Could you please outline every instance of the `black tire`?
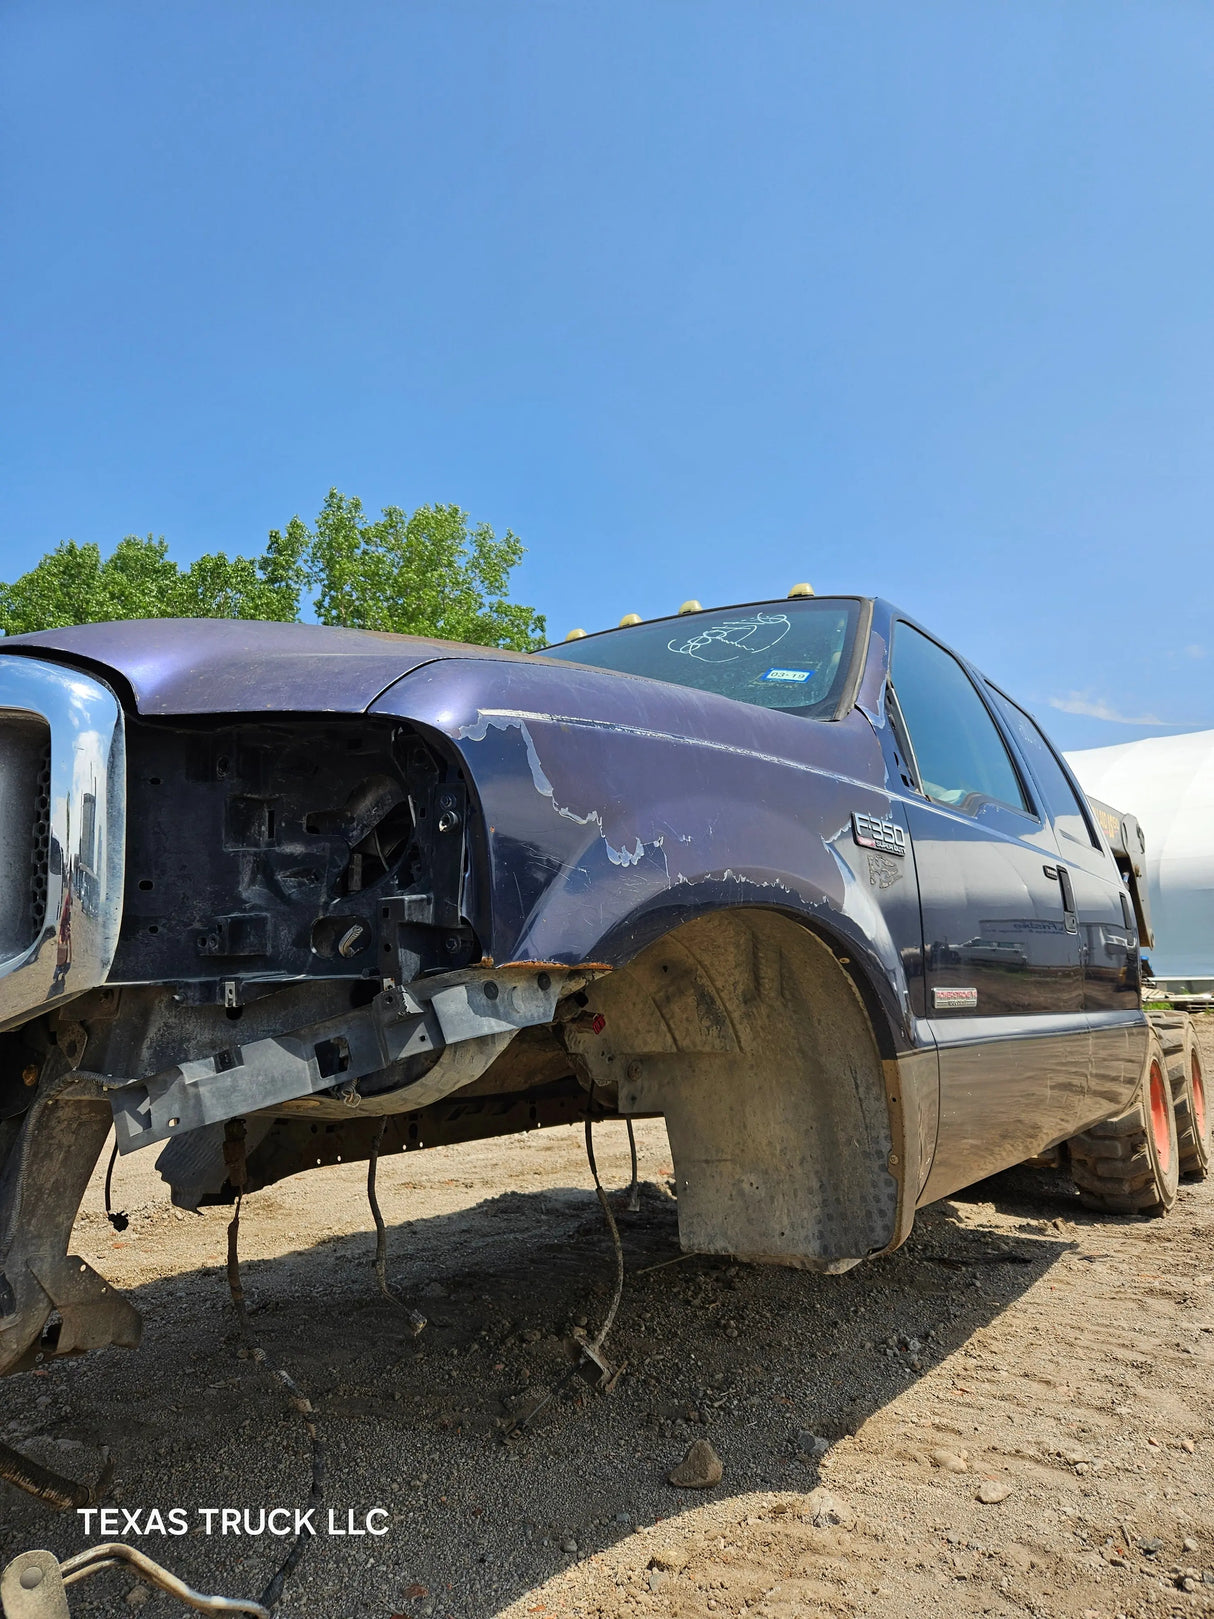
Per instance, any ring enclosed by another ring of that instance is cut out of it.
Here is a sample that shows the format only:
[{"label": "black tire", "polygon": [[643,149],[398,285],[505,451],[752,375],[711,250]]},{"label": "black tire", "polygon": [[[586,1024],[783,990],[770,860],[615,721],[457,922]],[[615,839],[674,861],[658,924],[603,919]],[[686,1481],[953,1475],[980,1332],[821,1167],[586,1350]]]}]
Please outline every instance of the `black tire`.
[{"label": "black tire", "polygon": [[1176,1113],[1159,1033],[1152,1027],[1146,1065],[1135,1101],[1126,1112],[1096,1125],[1068,1142],[1072,1178],[1085,1207],[1109,1213],[1162,1214],[1172,1207],[1177,1197],[1180,1168]]},{"label": "black tire", "polygon": [[1211,1121],[1207,1107],[1200,1052],[1191,1019],[1186,1015],[1172,1015],[1153,1021],[1160,1035],[1176,1112],[1180,1173],[1188,1179],[1201,1180],[1208,1174],[1211,1156]]}]

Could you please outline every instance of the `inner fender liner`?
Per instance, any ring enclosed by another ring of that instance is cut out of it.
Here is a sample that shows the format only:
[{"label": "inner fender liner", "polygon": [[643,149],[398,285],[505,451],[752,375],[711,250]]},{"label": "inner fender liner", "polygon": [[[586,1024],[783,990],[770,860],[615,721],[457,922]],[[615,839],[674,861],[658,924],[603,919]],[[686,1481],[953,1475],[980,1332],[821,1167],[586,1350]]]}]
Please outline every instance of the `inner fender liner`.
[{"label": "inner fender liner", "polygon": [[804,927],[776,911],[742,908],[699,917],[667,935],[589,991],[590,1010],[606,1020],[597,1035],[587,1019],[566,1034],[568,1049],[595,1087],[616,1095],[622,1114],[664,1113],[676,1175],[681,1245],[686,1249],[837,1273],[901,1239],[899,1167],[905,1165],[895,1063],[883,1064],[861,996],[827,945]]}]

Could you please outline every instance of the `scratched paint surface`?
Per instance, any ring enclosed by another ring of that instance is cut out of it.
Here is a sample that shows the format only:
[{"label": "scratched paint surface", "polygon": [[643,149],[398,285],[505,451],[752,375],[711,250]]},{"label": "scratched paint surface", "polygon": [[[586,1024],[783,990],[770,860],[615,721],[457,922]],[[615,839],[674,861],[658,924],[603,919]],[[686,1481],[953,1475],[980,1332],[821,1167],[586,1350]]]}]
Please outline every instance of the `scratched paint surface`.
[{"label": "scratched paint surface", "polygon": [[726,904],[770,904],[826,922],[878,962],[906,1019],[905,962],[918,951],[919,925],[913,878],[899,882],[881,867],[875,875],[851,836],[851,813],[899,814],[887,789],[881,748],[872,724],[859,709],[840,722],[809,721],[684,688],[568,664],[484,662],[433,663],[405,678],[375,705],[440,729],[460,749],[479,798],[490,878],[491,951],[495,959],[627,960],[639,946],[703,910]]}]

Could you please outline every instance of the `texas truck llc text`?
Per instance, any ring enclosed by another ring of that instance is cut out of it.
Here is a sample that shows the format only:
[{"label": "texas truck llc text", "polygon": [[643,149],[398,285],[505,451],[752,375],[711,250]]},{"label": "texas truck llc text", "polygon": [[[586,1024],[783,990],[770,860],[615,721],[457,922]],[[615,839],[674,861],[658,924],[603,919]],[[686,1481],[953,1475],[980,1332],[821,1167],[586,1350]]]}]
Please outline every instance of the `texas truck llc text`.
[{"label": "texas truck llc text", "polygon": [[[317,1524],[318,1507],[260,1509],[214,1507],[193,1509],[194,1527],[209,1535],[215,1534],[257,1537],[265,1534],[286,1537],[301,1533],[340,1536],[387,1535],[389,1511],[377,1506],[360,1515],[353,1509],[328,1508],[327,1517]],[[139,1509],[89,1507],[76,1509],[86,1534],[96,1534],[107,1539],[117,1536],[184,1535],[191,1530],[191,1513],[186,1507]]]}]

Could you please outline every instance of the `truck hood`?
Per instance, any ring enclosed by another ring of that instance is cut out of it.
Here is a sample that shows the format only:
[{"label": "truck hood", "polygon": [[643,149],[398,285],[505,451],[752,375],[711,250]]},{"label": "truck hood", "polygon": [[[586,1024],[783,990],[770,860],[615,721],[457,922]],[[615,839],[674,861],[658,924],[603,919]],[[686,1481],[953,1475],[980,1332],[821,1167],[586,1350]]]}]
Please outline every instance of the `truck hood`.
[{"label": "truck hood", "polygon": [[219,619],[150,619],[86,624],[0,639],[0,650],[76,665],[102,675],[117,676],[140,714],[152,716],[254,712],[362,712],[401,677],[426,664],[447,658],[530,662],[526,654],[428,638],[306,624]]}]

